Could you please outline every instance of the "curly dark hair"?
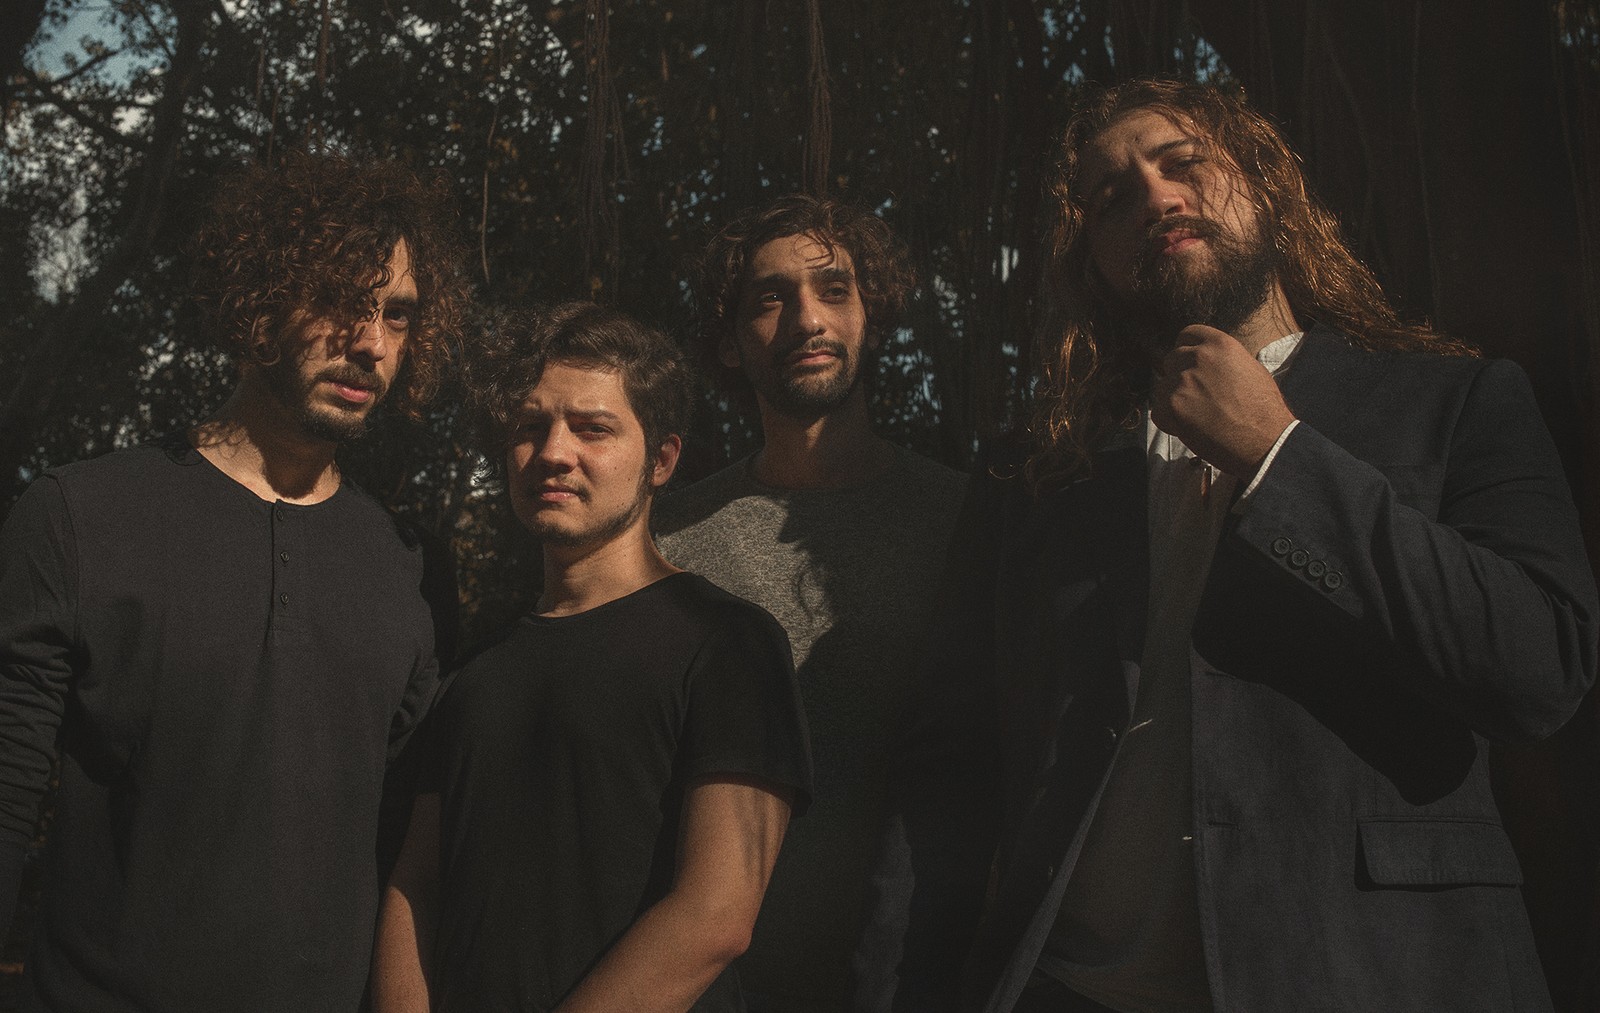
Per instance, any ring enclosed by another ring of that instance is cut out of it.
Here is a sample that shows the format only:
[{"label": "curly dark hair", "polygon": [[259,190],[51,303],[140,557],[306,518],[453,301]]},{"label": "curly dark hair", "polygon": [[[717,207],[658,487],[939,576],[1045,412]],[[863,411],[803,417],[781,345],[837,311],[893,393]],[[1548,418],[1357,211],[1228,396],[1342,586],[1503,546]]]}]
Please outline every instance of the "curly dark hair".
[{"label": "curly dark hair", "polygon": [[191,290],[207,331],[244,361],[270,365],[284,355],[283,341],[298,318],[307,313],[328,319],[337,329],[353,328],[371,313],[374,292],[389,282],[387,264],[397,242],[406,242],[419,297],[418,316],[407,337],[402,370],[389,403],[414,418],[435,392],[453,351],[459,344],[469,297],[449,185],[442,175],[421,176],[400,162],[290,151],[274,164],[253,163],[230,172],[218,183],[195,243]]},{"label": "curly dark hair", "polygon": [[724,342],[732,338],[737,324],[737,312],[750,260],[761,247],[772,240],[797,235],[812,237],[832,254],[835,245],[844,248],[852,260],[870,334],[881,341],[896,324],[917,281],[907,248],[880,218],[861,206],[831,198],[795,193],[743,213],[728,224],[710,241],[699,265],[697,304],[699,325],[695,334],[696,355],[704,372],[722,389],[747,404],[754,394],[741,369],[724,366],[719,355]]},{"label": "curly dark hair", "polygon": [[1266,235],[1273,238],[1278,254],[1278,279],[1299,322],[1317,321],[1338,330],[1359,346],[1375,350],[1426,350],[1450,354],[1475,354],[1471,348],[1424,325],[1404,322],[1388,301],[1373,273],[1350,251],[1335,217],[1309,190],[1300,161],[1273,123],[1249,107],[1241,89],[1163,79],[1141,79],[1093,92],[1076,110],[1064,133],[1057,173],[1049,190],[1054,199],[1045,306],[1038,341],[1040,376],[1031,426],[1033,448],[1026,471],[1035,486],[1078,473],[1095,447],[1134,419],[1148,383],[1148,363],[1136,343],[1119,329],[1117,312],[1106,295],[1088,253],[1085,232],[1086,194],[1080,192],[1079,159],[1086,145],[1121,116],[1152,109],[1180,125],[1237,174]]},{"label": "curly dark hair", "polygon": [[501,467],[511,427],[527,395],[536,387],[549,363],[568,363],[619,372],[625,394],[642,427],[648,451],[658,449],[670,436],[683,434],[690,418],[693,401],[692,379],[682,351],[662,330],[644,324],[617,309],[575,300],[549,308],[523,307],[505,308],[485,314],[481,334],[468,348],[464,381],[482,455],[495,471]]}]

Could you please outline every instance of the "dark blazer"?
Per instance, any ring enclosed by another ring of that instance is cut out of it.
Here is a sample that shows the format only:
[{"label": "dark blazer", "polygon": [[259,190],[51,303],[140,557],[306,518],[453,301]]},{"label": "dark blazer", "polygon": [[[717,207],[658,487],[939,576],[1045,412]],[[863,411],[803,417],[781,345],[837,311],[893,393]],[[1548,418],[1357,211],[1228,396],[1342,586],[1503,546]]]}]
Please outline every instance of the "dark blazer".
[{"label": "dark blazer", "polygon": [[[1224,528],[1192,632],[1193,792],[1197,889],[1209,982],[1218,1010],[1542,1010],[1550,1005],[1517,887],[1522,879],[1489,789],[1484,739],[1539,739],[1572,715],[1595,674],[1597,603],[1569,492],[1523,373],[1508,362],[1358,350],[1331,331],[1315,329],[1283,378],[1283,392],[1299,424],[1247,505]],[[958,1007],[1007,1012],[1033,971],[1127,720],[1142,653],[1148,583],[1145,447],[1133,431],[1095,457],[1091,476],[1035,499],[1020,479],[979,476],[951,559],[944,622],[935,636],[927,695],[907,737],[904,793],[878,880],[878,915],[862,962],[898,970],[864,989],[863,1004],[921,1011]],[[997,871],[975,939],[992,854]]]}]

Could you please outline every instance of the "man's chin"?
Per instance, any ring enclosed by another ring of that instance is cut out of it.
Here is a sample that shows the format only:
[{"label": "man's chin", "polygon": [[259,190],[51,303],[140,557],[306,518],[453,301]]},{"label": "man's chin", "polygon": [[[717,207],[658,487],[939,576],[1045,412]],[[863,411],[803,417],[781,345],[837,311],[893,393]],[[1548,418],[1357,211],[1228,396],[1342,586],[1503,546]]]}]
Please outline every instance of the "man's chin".
[{"label": "man's chin", "polygon": [[299,422],[308,435],[328,442],[345,443],[361,439],[368,434],[370,410],[364,408],[358,411],[329,407],[306,405],[299,415]]},{"label": "man's chin", "polygon": [[785,416],[803,421],[811,421],[828,414],[846,403],[857,385],[853,382],[843,381],[837,376],[818,376],[809,378],[791,378],[769,401],[772,407]]}]

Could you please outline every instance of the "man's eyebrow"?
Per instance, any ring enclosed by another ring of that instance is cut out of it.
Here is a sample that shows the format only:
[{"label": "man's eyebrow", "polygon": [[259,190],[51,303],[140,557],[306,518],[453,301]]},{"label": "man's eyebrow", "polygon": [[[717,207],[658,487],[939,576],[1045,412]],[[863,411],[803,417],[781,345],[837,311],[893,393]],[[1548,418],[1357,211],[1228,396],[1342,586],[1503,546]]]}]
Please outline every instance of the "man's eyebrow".
[{"label": "man's eyebrow", "polygon": [[607,409],[591,409],[589,410],[573,408],[567,410],[569,415],[585,419],[594,420],[619,421],[622,416]]},{"label": "man's eyebrow", "polygon": [[[1182,136],[1157,145],[1149,151],[1147,157],[1156,159],[1171,153],[1177,149],[1198,144],[1197,138]],[[1104,190],[1113,179],[1124,174],[1127,170],[1108,170],[1093,179],[1092,185],[1081,188],[1083,193],[1091,196]]]},{"label": "man's eyebrow", "polygon": [[854,272],[850,269],[834,265],[815,269],[811,272],[815,278],[825,283],[839,281],[854,282],[855,278]]},{"label": "man's eyebrow", "polygon": [[787,283],[785,275],[775,272],[758,277],[750,278],[743,287],[747,291],[778,286]]}]

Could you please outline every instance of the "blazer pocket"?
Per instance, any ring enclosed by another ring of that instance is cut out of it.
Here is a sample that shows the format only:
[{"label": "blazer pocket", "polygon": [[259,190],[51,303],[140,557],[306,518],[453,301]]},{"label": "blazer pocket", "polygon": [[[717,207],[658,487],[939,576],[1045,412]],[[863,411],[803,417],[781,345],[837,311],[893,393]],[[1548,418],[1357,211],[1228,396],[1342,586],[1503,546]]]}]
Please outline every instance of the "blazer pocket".
[{"label": "blazer pocket", "polygon": [[1383,887],[1434,887],[1472,885],[1518,886],[1523,882],[1522,872],[1503,829],[1494,822],[1465,819],[1376,818],[1358,821],[1360,854],[1372,885]]}]

